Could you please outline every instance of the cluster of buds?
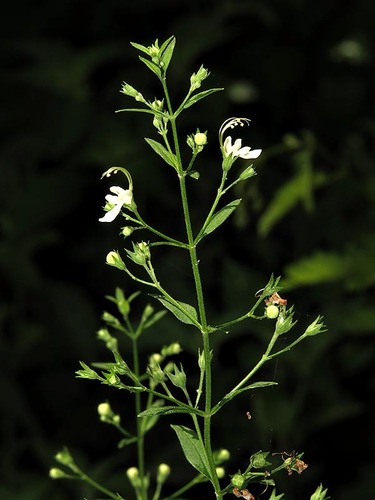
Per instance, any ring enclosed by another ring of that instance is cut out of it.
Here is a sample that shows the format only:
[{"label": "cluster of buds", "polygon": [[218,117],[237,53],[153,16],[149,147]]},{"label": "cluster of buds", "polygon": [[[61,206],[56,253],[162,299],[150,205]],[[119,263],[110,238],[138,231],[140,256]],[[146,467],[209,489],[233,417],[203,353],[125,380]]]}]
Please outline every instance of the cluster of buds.
[{"label": "cluster of buds", "polygon": [[119,425],[121,420],[120,415],[114,413],[109,403],[105,402],[98,404],[97,410],[101,421],[105,423],[111,424],[117,426]]}]

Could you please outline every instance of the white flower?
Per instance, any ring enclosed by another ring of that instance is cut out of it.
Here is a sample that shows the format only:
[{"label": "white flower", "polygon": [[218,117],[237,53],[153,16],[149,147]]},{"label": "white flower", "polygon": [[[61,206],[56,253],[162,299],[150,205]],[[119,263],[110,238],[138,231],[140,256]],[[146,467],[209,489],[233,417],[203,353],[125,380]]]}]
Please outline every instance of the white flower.
[{"label": "white flower", "polygon": [[237,158],[248,159],[254,159],[259,157],[262,151],[261,149],[257,149],[253,150],[248,146],[242,146],[242,139],[236,139],[232,144],[232,136],[227,136],[224,141],[225,132],[229,129],[233,129],[238,126],[242,127],[250,124],[250,120],[246,118],[240,118],[234,117],[225,121],[220,128],[219,133],[219,140],[221,148],[224,158],[229,158],[231,157],[233,161]]},{"label": "white flower", "polygon": [[224,142],[223,147],[224,153],[226,156],[239,157],[243,159],[254,159],[259,157],[262,151],[261,149],[257,149],[253,150],[247,146],[242,147],[242,140],[238,138],[232,145],[232,136],[227,136]]},{"label": "white flower", "polygon": [[132,204],[133,200],[133,193],[131,189],[124,189],[118,186],[113,186],[109,189],[115,195],[109,194],[105,197],[107,203],[105,208],[107,210],[105,215],[98,220],[101,222],[112,222],[119,214],[123,206],[128,206]]}]

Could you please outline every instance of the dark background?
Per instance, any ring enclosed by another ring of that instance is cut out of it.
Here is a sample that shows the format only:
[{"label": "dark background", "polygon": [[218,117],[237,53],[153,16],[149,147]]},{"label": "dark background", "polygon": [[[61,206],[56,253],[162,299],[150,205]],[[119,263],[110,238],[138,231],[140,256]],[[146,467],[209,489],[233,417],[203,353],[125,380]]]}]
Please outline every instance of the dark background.
[{"label": "dark background", "polygon": [[[118,224],[105,225],[98,222],[108,184],[99,180],[102,172],[112,165],[126,166],[133,174],[138,205],[145,217],[171,228],[181,222],[175,178],[143,142],[145,135],[158,139],[146,115],[113,113],[134,103],[118,92],[124,79],[151,100],[162,97],[156,81],[138,60],[130,40],[147,45],[175,34],[178,43],[168,78],[175,103],[185,93],[191,73],[203,63],[212,72],[206,87],[226,87],[224,92],[212,96],[182,115],[181,134],[208,129],[209,144],[199,162],[201,181],[190,181],[193,213],[212,199],[221,168],[216,135],[221,123],[230,116],[250,116],[253,125],[244,131],[244,143],[265,150],[256,164],[258,176],[239,187],[235,195],[244,198],[240,209],[215,237],[214,244],[203,243],[201,255],[210,316],[222,322],[249,310],[255,291],[265,285],[271,273],[284,275],[284,295],[295,307],[301,330],[321,312],[330,331],[306,342],[264,370],[259,378],[275,380],[280,386],[240,397],[225,409],[214,425],[215,444],[233,452],[229,474],[246,467],[249,455],[259,449],[275,451],[303,450],[309,466],[302,476],[280,474],[280,486],[290,499],[308,499],[321,480],[333,499],[371,498],[374,490],[374,430],[373,421],[375,334],[374,286],[375,276],[374,72],[375,3],[370,0],[342,1],[273,0],[107,1],[8,3],[1,14],[1,160],[0,205],[1,451],[0,498],[15,500],[99,498],[97,494],[77,483],[51,481],[47,474],[55,453],[67,444],[85,470],[126,496],[128,489],[124,471],[134,464],[134,449],[116,450],[117,433],[97,421],[96,405],[107,398],[126,422],[133,410],[127,396],[73,377],[79,361],[107,360],[108,355],[95,337],[104,308],[113,311],[104,297],[120,285],[128,294],[137,289],[121,272],[104,265],[106,252],[124,246],[117,234]],[[238,382],[261,353],[270,334],[270,322],[245,323],[213,341],[218,358],[214,368],[220,392]],[[180,340],[184,348],[183,360],[194,376],[198,338],[168,317],[144,337],[144,357],[163,343]],[[159,462],[172,464],[172,482],[192,477],[193,471],[184,469],[174,434],[151,432],[147,458],[153,475]],[[191,301],[191,278],[179,253],[164,253],[156,258],[162,275],[184,300]],[[209,490],[196,490],[190,498],[213,498]],[[150,299],[139,299],[139,309]]]}]

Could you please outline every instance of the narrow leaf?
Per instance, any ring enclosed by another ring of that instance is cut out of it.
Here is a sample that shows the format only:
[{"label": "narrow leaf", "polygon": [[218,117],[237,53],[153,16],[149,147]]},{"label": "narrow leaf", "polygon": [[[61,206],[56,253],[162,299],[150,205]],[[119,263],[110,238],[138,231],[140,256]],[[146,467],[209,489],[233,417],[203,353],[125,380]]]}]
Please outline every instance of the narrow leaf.
[{"label": "narrow leaf", "polygon": [[216,92],[223,90],[223,88],[214,88],[203,91],[191,96],[186,102],[184,105],[184,109],[185,109],[191,106],[200,100]]},{"label": "narrow leaf", "polygon": [[174,168],[176,168],[177,161],[175,155],[167,150],[163,145],[158,142],[154,140],[149,138],[145,138],[146,141],[159,156],[168,164]]},{"label": "narrow leaf", "polygon": [[176,40],[174,36],[172,36],[163,43],[160,49],[161,53],[162,53],[161,60],[164,65],[163,69],[165,73],[169,65],[170,61],[172,57],[176,42]]},{"label": "narrow leaf", "polygon": [[144,58],[145,57],[139,56],[139,58],[151,71],[157,75],[160,80],[161,76],[161,72],[159,67],[153,62]]},{"label": "narrow leaf", "polygon": [[214,214],[203,231],[203,236],[207,235],[212,232],[222,224],[231,214],[239,205],[242,199],[238,199],[231,202]]},{"label": "narrow leaf", "polygon": [[197,312],[194,307],[189,304],[177,301],[176,300],[176,304],[172,303],[164,297],[154,295],[154,297],[158,299],[174,316],[182,322],[186,324],[192,324],[197,325],[198,321],[198,317]]},{"label": "narrow leaf", "polygon": [[192,430],[184,426],[180,425],[172,425],[171,427],[176,433],[186,459],[194,468],[209,479],[210,479],[209,467],[208,462],[206,455],[205,449],[202,443],[198,438],[196,433]]},{"label": "narrow leaf", "polygon": [[140,44],[134,42],[130,42],[131,45],[135,48],[145,53],[145,54],[149,54],[149,49],[146,47]]},{"label": "narrow leaf", "polygon": [[149,417],[158,415],[179,414],[185,413],[190,414],[196,414],[200,413],[196,409],[192,407],[170,406],[163,406],[161,407],[152,407],[145,410],[138,414],[138,417]]}]

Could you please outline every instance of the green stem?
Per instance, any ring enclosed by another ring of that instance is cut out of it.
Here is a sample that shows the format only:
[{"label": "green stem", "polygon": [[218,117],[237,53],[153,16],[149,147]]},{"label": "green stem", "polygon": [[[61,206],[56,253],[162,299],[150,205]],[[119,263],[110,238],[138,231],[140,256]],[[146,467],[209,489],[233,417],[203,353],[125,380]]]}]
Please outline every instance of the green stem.
[{"label": "green stem", "polygon": [[162,81],[163,85],[166,101],[171,119],[170,121],[177,161],[177,171],[179,179],[180,190],[187,240],[189,249],[190,259],[194,279],[202,338],[205,363],[205,407],[204,428],[204,444],[207,458],[210,469],[210,478],[216,494],[220,491],[220,487],[215,468],[212,451],[211,436],[211,416],[212,394],[212,384],[211,375],[212,371],[211,362],[211,353],[203,290],[199,267],[199,263],[196,250],[196,242],[194,239],[190,215],[186,186],[186,175],[183,168],[179,145],[175,116],[173,113],[168,91],[165,81]]},{"label": "green stem", "polygon": [[[141,402],[141,394],[137,392],[135,394],[135,408],[137,432],[137,455],[139,475],[141,482],[141,491],[140,491],[142,500],[147,500],[147,488],[145,482],[146,477],[145,474],[144,446],[144,432],[142,422],[143,418],[138,418],[138,414],[142,411]],[[133,369],[135,375],[139,378],[140,374],[139,362],[138,343],[138,338],[134,335],[132,339]]]},{"label": "green stem", "polygon": [[265,352],[262,357],[249,373],[228,393],[224,397],[223,399],[212,408],[212,414],[216,413],[221,407],[235,397],[237,391],[243,387],[265,363],[275,356],[270,354],[273,347],[278,337],[278,335],[275,330]]},{"label": "green stem", "polygon": [[108,496],[110,498],[115,500],[119,500],[123,498],[119,496],[120,495],[114,493],[98,483],[80,469],[76,466],[75,465],[74,470],[81,480],[89,484],[96,489],[101,492]]},{"label": "green stem", "polygon": [[169,495],[163,499],[161,500],[168,500],[180,497],[180,495],[184,493],[196,485],[201,483],[205,481],[206,479],[200,474],[199,474],[188,483],[173,493],[173,494]]}]

